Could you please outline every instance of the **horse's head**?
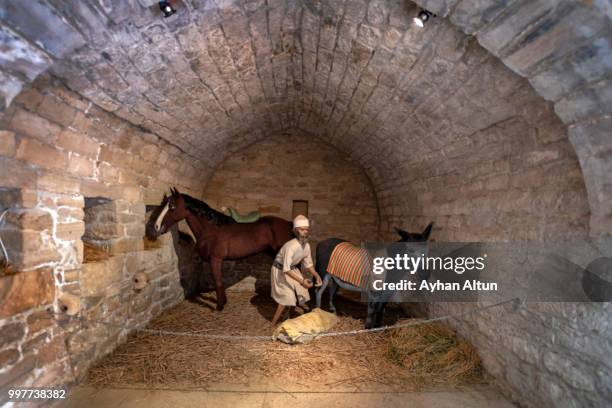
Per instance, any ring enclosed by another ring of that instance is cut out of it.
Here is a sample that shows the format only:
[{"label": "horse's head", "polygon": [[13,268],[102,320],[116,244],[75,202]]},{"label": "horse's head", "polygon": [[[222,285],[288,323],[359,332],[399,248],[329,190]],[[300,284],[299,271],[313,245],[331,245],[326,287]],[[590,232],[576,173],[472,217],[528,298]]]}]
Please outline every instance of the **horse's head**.
[{"label": "horse's head", "polygon": [[188,213],[183,196],[176,188],[171,188],[171,195],[169,196],[164,195],[161,204],[152,213],[146,228],[146,236],[151,240],[155,240],[158,236],[167,232],[173,225],[186,218]]},{"label": "horse's head", "polygon": [[401,236],[398,242],[426,242],[429,238],[433,225],[432,221],[425,229],[422,233],[410,233],[406,231],[399,228],[395,227],[395,231]]}]

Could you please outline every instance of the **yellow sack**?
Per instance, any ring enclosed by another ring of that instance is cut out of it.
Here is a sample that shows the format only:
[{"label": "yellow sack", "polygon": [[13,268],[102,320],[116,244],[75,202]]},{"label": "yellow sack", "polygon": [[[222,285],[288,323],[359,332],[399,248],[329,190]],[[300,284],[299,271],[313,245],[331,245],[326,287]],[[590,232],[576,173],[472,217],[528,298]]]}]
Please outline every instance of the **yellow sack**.
[{"label": "yellow sack", "polygon": [[327,312],[319,308],[315,308],[310,312],[284,322],[275,330],[274,335],[276,339],[289,344],[306,343],[312,340],[318,335],[327,331],[333,327],[337,321],[337,315]]}]

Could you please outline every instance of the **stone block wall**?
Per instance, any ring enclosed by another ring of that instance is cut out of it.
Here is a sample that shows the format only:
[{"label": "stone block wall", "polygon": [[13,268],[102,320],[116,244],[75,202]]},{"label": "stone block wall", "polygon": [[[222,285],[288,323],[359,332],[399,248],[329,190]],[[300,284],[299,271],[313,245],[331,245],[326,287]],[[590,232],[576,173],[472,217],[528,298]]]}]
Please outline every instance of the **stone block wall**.
[{"label": "stone block wall", "polygon": [[204,191],[204,199],[215,207],[230,206],[245,214],[256,209],[263,214],[274,215],[288,220],[292,219],[293,200],[308,200],[308,215],[312,222],[312,238],[315,243],[325,238],[338,237],[356,242],[378,239],[378,209],[372,185],[360,166],[337,149],[300,131],[294,131],[267,138],[231,155],[216,168]]},{"label": "stone block wall", "polygon": [[[526,303],[515,309],[508,305],[478,313],[470,317],[450,320],[450,324],[476,347],[487,371],[495,378],[494,382],[508,397],[526,407],[558,406],[562,407],[607,407],[612,397],[611,383],[612,371],[609,357],[612,352],[612,346],[609,341],[612,331],[609,319],[612,308],[610,303],[581,304],[569,303]],[[437,303],[428,305],[429,316],[439,316],[464,312],[483,304]]]},{"label": "stone block wall", "polygon": [[[567,128],[555,114],[553,105],[541,99],[526,81],[514,76],[504,76],[502,63],[491,62],[488,69],[498,73],[466,84],[475,94],[482,94],[492,89],[512,89],[511,96],[497,98],[493,106],[500,108],[507,102],[513,114],[508,118],[464,137],[454,137],[462,131],[460,127],[445,129],[445,134],[434,136],[447,141],[433,152],[409,159],[393,176],[373,174],[381,216],[381,232],[386,239],[394,238],[392,226],[402,221],[411,229],[419,230],[432,221],[436,224],[431,238],[440,241],[546,241],[564,239],[589,240],[590,209],[582,170],[567,134]],[[506,395],[525,406],[604,406],[612,397],[608,384],[612,374],[609,316],[609,304],[559,304],[523,304],[516,310],[506,309],[486,311],[470,317],[448,321],[456,330],[476,346],[487,370]],[[463,312],[479,305],[456,303],[427,305],[431,317]],[[603,239],[593,245],[593,258],[610,255],[610,244]],[[444,94],[439,94],[432,104],[449,103]],[[470,118],[476,122],[480,116],[475,115]]]},{"label": "stone block wall", "polygon": [[[522,81],[514,85],[523,102],[529,107],[524,112],[471,135],[468,140],[451,141],[430,156],[412,159],[394,176],[382,179],[376,184],[381,214],[381,229],[389,238],[393,236],[392,226],[402,220],[418,230],[431,221],[435,222],[434,237],[438,241],[503,240],[541,240],[558,239],[570,236],[587,238],[589,228],[589,207],[581,170],[574,152],[567,138],[567,130],[552,111],[552,106],[538,98],[526,82]],[[454,130],[450,128],[447,136],[450,140]]]},{"label": "stone block wall", "polygon": [[[53,76],[43,76],[29,89],[25,90],[5,112],[0,123],[0,214],[4,213],[0,231],[11,268],[0,281],[0,385],[39,386],[71,383],[80,380],[93,361],[112,350],[133,328],[142,326],[150,319],[182,298],[177,259],[170,236],[164,236],[155,248],[144,249],[145,204],[158,204],[170,184],[198,197],[208,169],[198,165],[193,157],[154,135],[98,108],[70,91]],[[108,259],[84,263],[84,240],[106,253]],[[135,276],[147,282],[143,289],[135,289]]]},{"label": "stone block wall", "polygon": [[[439,13],[439,18],[427,27],[431,31],[445,28],[446,35],[438,35],[435,46],[443,57],[455,48],[466,62],[487,58],[484,50],[471,46],[460,48],[472,40],[449,23],[472,35],[488,50],[501,58],[504,64],[529,80],[510,74],[502,62],[490,59],[474,69],[472,77],[459,81],[460,69],[444,70],[453,81],[428,94],[428,100],[415,110],[412,119],[420,125],[415,130],[421,137],[413,143],[433,145],[399,168],[392,177],[376,168],[371,172],[379,201],[383,235],[392,237],[391,225],[401,219],[421,227],[434,220],[436,224],[432,238],[438,241],[483,241],[572,239],[589,240],[588,235],[599,236],[593,244],[592,257],[610,256],[608,206],[606,184],[595,179],[610,166],[609,150],[602,132],[606,120],[599,107],[609,86],[595,61],[610,53],[607,48],[593,45],[610,43],[609,14],[595,12],[592,23],[594,30],[578,30],[571,27],[599,6],[568,2],[518,2],[419,0],[420,5]],[[612,398],[609,385],[612,374],[612,333],[609,326],[610,304],[557,304],[523,304],[516,310],[492,310],[467,318],[451,320],[451,324],[477,347],[487,369],[507,395],[526,406],[607,406]],[[429,304],[430,315],[435,316],[464,312],[477,304]],[[431,70],[432,83],[445,84],[444,77]],[[591,54],[571,41],[573,36],[580,36],[583,46],[593,50]],[[429,77],[420,73],[418,85]],[[452,91],[454,84],[461,84],[460,91]],[[536,91],[554,103],[544,102]],[[566,35],[566,41],[558,41],[559,35]],[[599,101],[593,104],[585,94]]]},{"label": "stone block wall", "polygon": [[578,156],[590,205],[590,235],[597,236],[612,234],[612,190],[608,175],[612,170],[610,156],[611,141],[604,129],[609,129],[612,97],[612,86],[609,61],[612,57],[612,14],[609,3],[605,1],[576,2],[567,0],[553,1],[522,1],[414,0],[418,4],[431,10],[450,22],[459,30],[470,35],[489,52],[501,61],[512,71],[527,79],[540,96],[553,103],[555,112],[568,128],[569,138]]},{"label": "stone block wall", "polygon": [[[432,153],[410,159],[392,176],[373,177],[381,215],[381,231],[386,240],[395,237],[391,227],[401,221],[418,231],[432,221],[436,224],[431,239],[448,242],[493,241],[548,241],[561,239],[591,241],[589,219],[591,214],[582,170],[567,134],[567,128],[555,114],[552,104],[542,100],[524,79],[503,74],[505,67],[492,61],[487,69],[497,73],[466,85],[477,95],[493,89],[512,89],[512,96],[496,98],[494,107],[500,108],[506,102],[513,112],[508,118],[464,137],[454,137],[462,128],[447,128],[444,135],[435,135],[447,141]],[[518,309],[489,310],[467,318],[449,320],[451,325],[476,346],[487,370],[506,395],[526,406],[604,406],[612,397],[608,384],[612,374],[609,316],[610,304],[533,304],[522,304]],[[463,312],[479,305],[456,303],[435,303],[426,308],[432,317]],[[594,243],[589,261],[612,253],[610,244],[604,237]],[[442,104],[446,97],[441,94],[432,103]]]}]

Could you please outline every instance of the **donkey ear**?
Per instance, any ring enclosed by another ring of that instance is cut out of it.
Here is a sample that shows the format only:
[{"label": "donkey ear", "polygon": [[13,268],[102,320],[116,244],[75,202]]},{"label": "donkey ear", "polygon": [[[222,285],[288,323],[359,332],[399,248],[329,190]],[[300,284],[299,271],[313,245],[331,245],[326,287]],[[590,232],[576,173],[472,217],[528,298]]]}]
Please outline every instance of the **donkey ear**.
[{"label": "donkey ear", "polygon": [[176,191],[174,187],[170,187],[170,191],[172,196],[176,196],[176,194],[177,196]]},{"label": "donkey ear", "polygon": [[395,231],[404,239],[406,239],[410,237],[410,233],[401,229],[397,227],[394,227]]},{"label": "donkey ear", "polygon": [[434,223],[432,222],[429,223],[429,224],[422,233],[423,238],[426,240],[428,239],[432,229]]}]

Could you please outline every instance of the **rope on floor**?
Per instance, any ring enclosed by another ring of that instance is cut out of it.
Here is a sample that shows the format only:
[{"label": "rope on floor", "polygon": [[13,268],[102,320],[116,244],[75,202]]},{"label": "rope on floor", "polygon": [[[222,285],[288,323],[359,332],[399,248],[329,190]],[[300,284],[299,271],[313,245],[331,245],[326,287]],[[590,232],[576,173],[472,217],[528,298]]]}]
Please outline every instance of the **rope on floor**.
[{"label": "rope on floor", "polygon": [[[323,337],[330,337],[356,335],[367,333],[373,333],[414,326],[452,319],[456,319],[508,304],[512,303],[515,310],[520,304],[520,298],[513,298],[486,306],[473,308],[465,311],[423,320],[412,321],[394,325],[388,325],[375,328],[336,332],[332,332],[313,335],[314,338]],[[140,328],[135,328],[134,331],[145,333],[168,336],[174,336],[191,337],[214,340],[237,341],[276,341],[275,335],[221,335],[192,332],[180,332],[168,330]],[[89,323],[95,323],[125,329],[129,329],[129,327],[108,322],[89,320],[81,317],[80,320]]]}]

